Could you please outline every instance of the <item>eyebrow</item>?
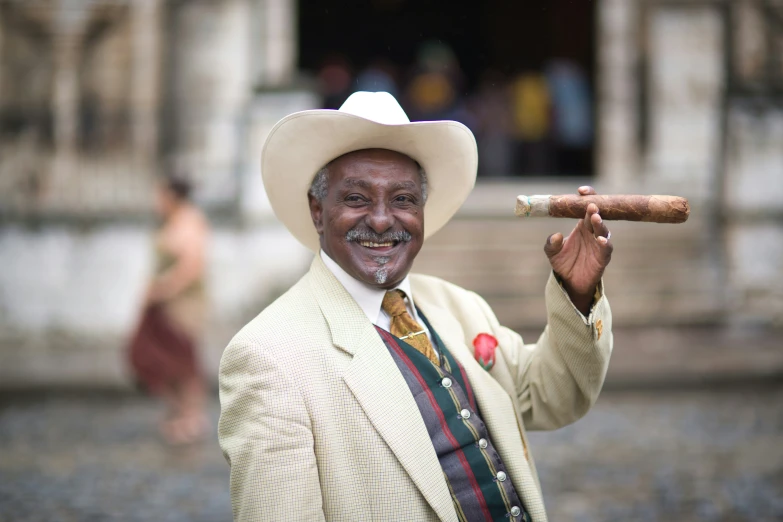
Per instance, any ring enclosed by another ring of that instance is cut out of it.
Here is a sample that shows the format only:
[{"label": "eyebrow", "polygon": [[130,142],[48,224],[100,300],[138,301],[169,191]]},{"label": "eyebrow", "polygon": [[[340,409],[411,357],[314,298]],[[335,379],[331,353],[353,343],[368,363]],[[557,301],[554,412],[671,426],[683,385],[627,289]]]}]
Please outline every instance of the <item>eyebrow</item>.
[{"label": "eyebrow", "polygon": [[410,181],[407,181],[403,182],[399,182],[393,185],[393,190],[397,190],[404,189],[415,191],[417,187],[415,183]]},{"label": "eyebrow", "polygon": [[365,180],[356,178],[347,178],[343,180],[344,184],[348,186],[354,186],[367,189],[370,189],[371,187],[370,183]]},{"label": "eyebrow", "polygon": [[[370,183],[364,179],[354,178],[347,178],[342,181],[347,186],[364,188],[368,190],[372,188]],[[414,191],[418,188],[415,183],[411,181],[404,181],[395,183],[391,187],[392,190],[399,190],[404,189]]]}]

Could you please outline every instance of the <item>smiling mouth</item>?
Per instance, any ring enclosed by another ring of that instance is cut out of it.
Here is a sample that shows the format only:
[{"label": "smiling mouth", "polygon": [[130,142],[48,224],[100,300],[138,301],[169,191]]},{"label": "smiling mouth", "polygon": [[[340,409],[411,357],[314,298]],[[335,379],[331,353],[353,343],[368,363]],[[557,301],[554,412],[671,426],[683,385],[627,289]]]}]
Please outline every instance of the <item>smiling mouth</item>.
[{"label": "smiling mouth", "polygon": [[370,250],[376,253],[382,252],[386,253],[397,247],[400,243],[412,241],[412,237],[410,233],[404,230],[394,231],[387,231],[383,233],[377,233],[373,230],[364,228],[360,226],[348,231],[345,236],[345,240],[349,242],[353,242],[362,247]]},{"label": "smiling mouth", "polygon": [[394,241],[378,243],[369,241],[359,241],[358,243],[362,246],[368,248],[387,248],[396,246],[400,242]]}]

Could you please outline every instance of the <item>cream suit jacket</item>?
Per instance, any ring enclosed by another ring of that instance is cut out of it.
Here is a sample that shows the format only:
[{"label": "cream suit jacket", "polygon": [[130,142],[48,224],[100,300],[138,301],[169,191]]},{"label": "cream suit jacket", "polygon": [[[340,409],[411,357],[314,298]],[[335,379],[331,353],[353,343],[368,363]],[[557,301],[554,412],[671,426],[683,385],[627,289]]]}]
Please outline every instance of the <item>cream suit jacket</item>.
[{"label": "cream suit jacket", "polygon": [[[297,520],[360,521],[458,521],[443,472],[412,394],[377,331],[350,295],[317,256],[307,274],[238,333],[226,349],[220,365],[220,402],[219,442],[231,468],[230,486],[234,519],[241,522]],[[436,278],[411,274],[411,282],[417,305],[456,359],[464,366],[491,438],[522,501],[535,522],[547,520],[532,456],[524,429],[554,429],[573,422],[585,414],[597,398],[605,376],[612,347],[610,308],[603,293],[587,320],[576,309],[551,275],[546,287],[548,325],[536,344],[525,344],[518,334],[499,325],[491,309],[479,295]],[[495,366],[488,373],[473,358],[472,341],[478,333],[491,333],[499,340]]]}]

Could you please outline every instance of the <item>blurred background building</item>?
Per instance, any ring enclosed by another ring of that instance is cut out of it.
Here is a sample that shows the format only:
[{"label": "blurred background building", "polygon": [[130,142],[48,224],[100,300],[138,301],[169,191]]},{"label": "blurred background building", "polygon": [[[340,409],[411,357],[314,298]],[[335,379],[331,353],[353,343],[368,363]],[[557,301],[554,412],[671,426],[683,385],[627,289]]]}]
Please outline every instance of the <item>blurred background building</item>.
[{"label": "blurred background building", "polygon": [[277,222],[266,199],[259,170],[261,148],[268,131],[283,115],[310,108],[336,108],[356,89],[394,92],[412,119],[459,119],[477,136],[480,160],[478,185],[455,219],[425,245],[415,268],[482,293],[503,323],[534,339],[546,320],[542,291],[549,268],[541,247],[549,233],[569,231],[573,223],[553,220],[521,221],[512,215],[516,195],[569,193],[587,182],[603,193],[675,194],[690,198],[692,218],[681,226],[612,222],[615,253],[605,281],[614,314],[616,341],[608,384],[648,390],[605,395],[588,418],[553,435],[534,435],[539,469],[553,520],[780,520],[783,515],[783,415],[780,390],[657,392],[662,387],[770,378],[783,376],[780,328],[783,324],[783,0],[548,0],[539,2],[379,0],[0,0],[0,392],[0,432],[0,519],[42,520],[34,511],[69,506],[52,520],[228,520],[227,470],[214,443],[184,461],[150,442],[155,413],[146,403],[100,398],[17,404],[19,389],[131,389],[124,354],[152,267],[153,181],[165,171],[187,172],[196,183],[196,202],[207,211],[213,226],[208,287],[213,311],[203,352],[213,381],[222,351],[233,333],[305,272],[312,256]]},{"label": "blurred background building", "polygon": [[198,184],[197,200],[214,219],[210,289],[215,312],[208,352],[213,368],[230,333],[255,314],[307,268],[309,256],[273,218],[259,175],[259,155],[266,133],[281,116],[300,109],[336,107],[354,90],[389,90],[397,95],[413,119],[454,118],[474,130],[481,150],[478,187],[455,220],[427,244],[416,268],[481,292],[508,326],[540,328],[545,318],[541,288],[549,265],[539,251],[548,233],[569,228],[571,223],[515,220],[511,212],[516,194],[573,192],[578,184],[591,183],[604,193],[661,193],[688,196],[694,208],[689,223],[678,226],[615,223],[616,254],[606,282],[618,325],[781,325],[783,310],[783,3],[772,0],[603,0],[591,2],[417,2],[402,0],[327,3],[307,0],[0,0],[0,361],[0,379],[7,383],[99,381],[112,384],[123,380],[119,354],[136,314],[149,260],[151,188],[156,175],[170,168],[188,172]]}]

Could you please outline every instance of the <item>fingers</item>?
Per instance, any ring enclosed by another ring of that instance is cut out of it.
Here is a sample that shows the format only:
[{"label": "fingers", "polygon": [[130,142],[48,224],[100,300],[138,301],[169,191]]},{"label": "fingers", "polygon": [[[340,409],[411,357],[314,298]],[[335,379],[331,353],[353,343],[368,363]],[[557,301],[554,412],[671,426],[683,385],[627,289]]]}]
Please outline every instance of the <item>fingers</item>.
[{"label": "fingers", "polygon": [[606,235],[602,234],[596,237],[596,240],[602,253],[604,258],[604,262],[608,264],[612,254],[613,250],[613,245],[611,241],[611,234],[609,230],[604,227]]},{"label": "fingers", "polygon": [[603,256],[605,263],[608,263],[613,250],[613,246],[611,242],[611,233],[600,215],[598,207],[592,203],[588,206],[585,218],[585,227],[592,234],[599,246]]},{"label": "fingers", "polygon": [[609,232],[608,228],[598,212],[591,215],[588,212],[594,235],[597,239],[601,237],[605,238],[609,238]]},{"label": "fingers", "polygon": [[562,234],[558,232],[553,234],[548,237],[544,247],[544,250],[548,258],[551,258],[556,255],[562,250],[564,243],[564,238]]},{"label": "fingers", "polygon": [[594,222],[595,235],[595,239],[598,244],[604,260],[607,265],[611,257],[613,250],[613,245],[611,241],[611,233],[606,226],[600,219],[600,217],[596,213],[592,218]]},{"label": "fingers", "polygon": [[593,223],[594,216],[598,215],[598,219],[600,220],[599,209],[594,203],[590,203],[587,207],[586,215],[584,219],[584,225],[585,229],[591,234],[595,234]]},{"label": "fingers", "polygon": [[[598,207],[592,203],[588,205],[586,214],[584,220],[584,227],[586,231],[592,234],[596,234],[591,217],[599,212]],[[596,195],[595,189],[591,186],[586,185],[578,187],[578,193],[583,196],[592,195]]]},{"label": "fingers", "polygon": [[600,250],[603,257],[604,266],[609,263],[612,255],[613,249],[613,245],[611,241],[611,235],[608,231],[606,236],[600,236],[596,238]]},{"label": "fingers", "polygon": [[595,240],[596,240],[602,249],[605,257],[608,260],[613,250],[613,246],[611,243],[611,233],[599,213],[597,207],[595,208],[596,212],[591,213],[591,207],[595,206],[591,204],[588,207],[587,218],[589,218]]}]

